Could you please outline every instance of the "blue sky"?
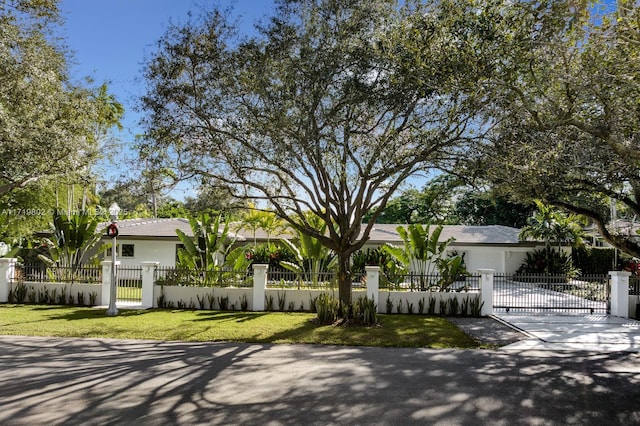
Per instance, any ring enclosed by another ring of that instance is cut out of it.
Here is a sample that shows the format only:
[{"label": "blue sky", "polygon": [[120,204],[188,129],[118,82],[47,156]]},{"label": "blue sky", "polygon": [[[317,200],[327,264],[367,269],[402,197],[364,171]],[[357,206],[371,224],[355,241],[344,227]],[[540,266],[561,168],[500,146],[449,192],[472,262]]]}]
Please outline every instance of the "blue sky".
[{"label": "blue sky", "polygon": [[[201,7],[220,5],[223,9],[231,5],[234,15],[239,16],[243,25],[243,32],[251,32],[255,21],[273,11],[272,0],[219,0],[215,1],[177,0],[61,0],[59,5],[65,22],[60,31],[68,46],[74,53],[71,70],[74,81],[79,81],[85,77],[92,77],[97,85],[108,82],[110,91],[125,106],[124,130],[115,135],[125,142],[131,142],[140,131],[137,125],[140,117],[133,110],[137,98],[143,94],[144,86],[141,76],[142,63],[153,51],[156,42],[164,33],[170,22],[180,23],[185,21],[190,10],[197,14]],[[184,187],[173,194],[177,199],[189,194]]]}]

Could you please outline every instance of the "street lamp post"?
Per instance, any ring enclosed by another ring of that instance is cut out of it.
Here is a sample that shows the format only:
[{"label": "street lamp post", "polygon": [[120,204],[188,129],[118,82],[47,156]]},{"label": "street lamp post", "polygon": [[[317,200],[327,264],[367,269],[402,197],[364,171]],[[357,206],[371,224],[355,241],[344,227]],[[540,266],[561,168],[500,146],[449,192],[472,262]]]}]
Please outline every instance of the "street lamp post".
[{"label": "street lamp post", "polygon": [[107,234],[112,237],[112,259],[111,272],[110,299],[108,308],[106,312],[107,316],[115,316],[118,314],[118,310],[116,306],[117,290],[117,274],[116,263],[117,241],[118,230],[117,225],[118,215],[120,211],[120,207],[114,202],[109,208],[111,223],[108,228]]}]

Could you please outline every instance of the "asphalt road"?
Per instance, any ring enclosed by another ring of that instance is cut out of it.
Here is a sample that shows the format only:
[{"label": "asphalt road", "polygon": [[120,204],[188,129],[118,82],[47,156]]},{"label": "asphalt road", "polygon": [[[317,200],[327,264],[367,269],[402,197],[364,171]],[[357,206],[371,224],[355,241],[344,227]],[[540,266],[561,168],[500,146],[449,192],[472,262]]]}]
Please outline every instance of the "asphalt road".
[{"label": "asphalt road", "polygon": [[628,425],[640,423],[640,354],[624,352],[609,353],[530,351],[442,350],[282,345],[132,341],[100,339],[61,339],[0,336],[0,424],[81,424],[85,425],[146,424],[325,424],[534,425]]}]

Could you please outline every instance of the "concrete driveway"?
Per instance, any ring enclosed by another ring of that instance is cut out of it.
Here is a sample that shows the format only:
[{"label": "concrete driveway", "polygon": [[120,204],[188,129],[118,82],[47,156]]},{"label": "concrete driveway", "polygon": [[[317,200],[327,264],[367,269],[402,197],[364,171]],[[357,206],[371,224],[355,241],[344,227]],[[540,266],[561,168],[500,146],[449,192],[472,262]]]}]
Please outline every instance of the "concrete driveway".
[{"label": "concrete driveway", "polygon": [[640,322],[632,319],[619,318],[601,314],[566,315],[552,314],[545,315],[511,314],[501,313],[496,315],[497,318],[517,328],[531,338],[502,347],[503,350],[521,350],[530,349],[559,351],[572,350],[586,350],[604,353],[614,351],[640,352]]},{"label": "concrete driveway", "polygon": [[213,343],[197,343],[85,339],[67,339],[0,336],[0,425],[55,424],[110,425],[210,424],[333,425],[354,424],[389,425],[393,424],[466,425],[627,425],[640,423],[640,354],[627,352],[597,353],[588,352],[448,350]]}]

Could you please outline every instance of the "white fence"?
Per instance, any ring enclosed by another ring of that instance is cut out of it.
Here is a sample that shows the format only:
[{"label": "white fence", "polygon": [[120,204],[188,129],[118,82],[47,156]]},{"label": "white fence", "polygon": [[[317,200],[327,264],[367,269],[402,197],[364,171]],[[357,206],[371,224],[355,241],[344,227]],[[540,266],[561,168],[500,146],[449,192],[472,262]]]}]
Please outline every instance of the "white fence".
[{"label": "white fence", "polygon": [[[337,289],[293,288],[267,288],[268,265],[253,265],[252,287],[205,287],[156,284],[157,262],[143,262],[141,266],[141,296],[139,306],[145,308],[164,307],[261,311],[270,310],[293,311],[309,311],[315,298],[322,293],[334,293],[337,297]],[[479,286],[469,291],[452,292],[426,291],[392,291],[380,288],[380,268],[368,265],[363,280],[364,284],[352,290],[352,300],[365,296],[374,299],[380,313],[431,313],[436,314],[451,313],[451,309],[465,310],[468,315],[474,305],[483,317],[493,314],[494,280],[494,270],[479,270]],[[22,283],[39,293],[45,287],[59,295],[63,287],[66,295],[83,293],[87,299],[91,293],[95,293],[90,301],[98,305],[109,304],[111,277],[111,261],[104,261],[102,265],[102,282],[98,284],[29,282]],[[611,272],[611,314],[620,317],[634,316],[639,296],[629,294],[629,272]],[[14,278],[17,259],[0,259],[0,303],[8,302],[9,293],[15,285]]]}]

